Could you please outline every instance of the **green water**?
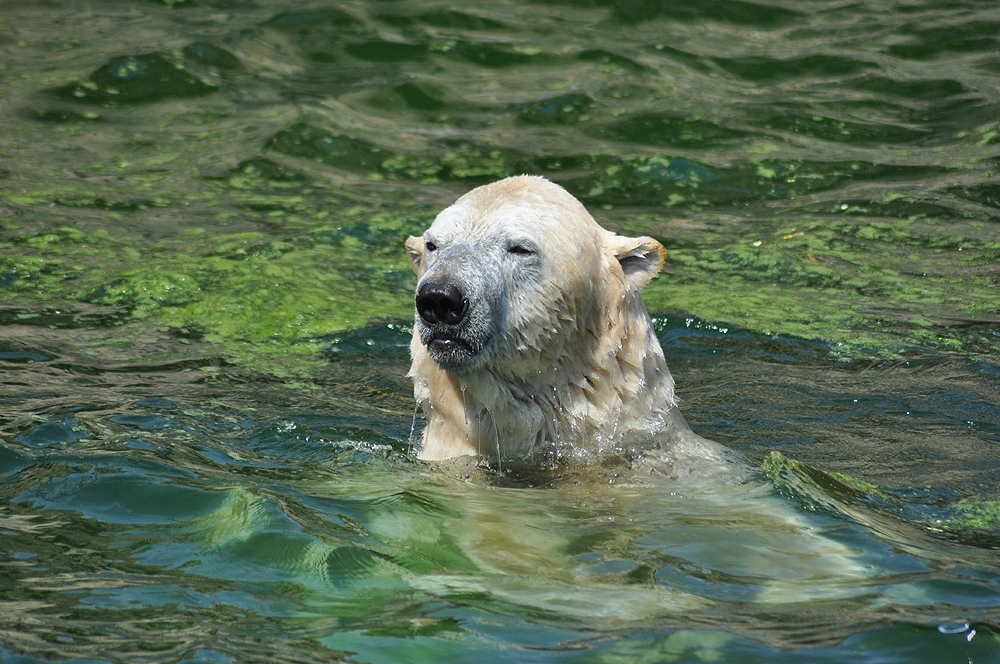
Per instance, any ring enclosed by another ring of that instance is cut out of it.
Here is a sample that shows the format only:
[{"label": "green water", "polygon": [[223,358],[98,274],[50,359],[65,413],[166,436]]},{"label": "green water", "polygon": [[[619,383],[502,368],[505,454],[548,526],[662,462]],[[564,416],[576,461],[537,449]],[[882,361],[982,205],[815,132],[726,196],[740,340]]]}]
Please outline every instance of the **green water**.
[{"label": "green water", "polygon": [[[992,662],[1000,660],[1000,184],[1000,14],[994,2],[619,2],[446,3],[389,0],[346,3],[96,2],[6,2],[0,15],[0,638],[0,654],[13,661],[466,661]],[[674,485],[607,466],[571,468],[553,479],[425,465],[409,457],[414,412],[407,371],[413,280],[401,245],[465,190],[507,174],[540,173],[569,188],[609,229],[658,237],[668,249],[663,274],[644,290],[692,427],[764,466],[748,485]]]}]

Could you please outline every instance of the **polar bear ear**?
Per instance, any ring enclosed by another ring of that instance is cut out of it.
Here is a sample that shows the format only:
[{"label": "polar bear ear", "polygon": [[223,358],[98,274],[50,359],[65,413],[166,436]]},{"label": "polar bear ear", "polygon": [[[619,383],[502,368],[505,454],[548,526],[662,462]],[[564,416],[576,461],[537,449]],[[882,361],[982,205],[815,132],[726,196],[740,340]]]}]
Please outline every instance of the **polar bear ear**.
[{"label": "polar bear ear", "polygon": [[637,290],[643,287],[660,271],[665,259],[665,250],[662,244],[653,238],[649,237],[632,238],[614,235],[611,240],[611,250],[621,267],[626,281],[631,289]]},{"label": "polar bear ear", "polygon": [[424,243],[421,237],[410,236],[405,242],[405,246],[412,269],[418,277],[421,277],[424,271],[423,261],[424,249]]}]

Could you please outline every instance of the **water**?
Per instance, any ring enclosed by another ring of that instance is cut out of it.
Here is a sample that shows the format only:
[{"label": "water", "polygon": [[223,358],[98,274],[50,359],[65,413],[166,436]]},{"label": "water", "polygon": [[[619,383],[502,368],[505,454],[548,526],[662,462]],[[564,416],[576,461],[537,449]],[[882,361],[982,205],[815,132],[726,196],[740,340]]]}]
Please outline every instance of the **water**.
[{"label": "water", "polygon": [[[0,652],[11,661],[465,661],[990,662],[1000,660],[1000,496],[1000,236],[997,11],[993,3],[647,2],[440,4],[403,0],[349,3],[101,2],[84,6],[7,2],[0,23],[0,533]],[[644,291],[691,425],[762,466],[749,483],[672,483],[606,463],[540,473],[426,466],[409,455],[414,410],[406,373],[413,284],[401,243],[469,187],[517,172],[541,173],[569,188],[609,229],[657,236],[669,250],[663,274]]]}]

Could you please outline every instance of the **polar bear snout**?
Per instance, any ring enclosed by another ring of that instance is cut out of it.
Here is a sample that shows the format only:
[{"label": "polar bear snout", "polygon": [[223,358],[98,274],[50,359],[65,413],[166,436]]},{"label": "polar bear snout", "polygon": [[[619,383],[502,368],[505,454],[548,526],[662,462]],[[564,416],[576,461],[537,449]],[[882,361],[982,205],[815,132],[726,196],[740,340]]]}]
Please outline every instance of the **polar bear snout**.
[{"label": "polar bear snout", "polygon": [[457,325],[462,321],[469,309],[469,301],[461,289],[452,282],[425,282],[420,285],[415,296],[415,303],[416,309],[421,318],[429,325],[436,325],[443,324],[452,326]]},{"label": "polar bear snout", "polygon": [[[416,333],[432,360],[451,371],[461,371],[469,369],[482,360],[482,353],[488,342],[494,322],[490,305],[491,295],[484,278],[476,279],[463,272],[461,276],[454,273],[447,260],[438,260],[435,271],[425,275],[418,283],[414,299],[416,312]],[[482,270],[475,270],[472,275],[482,274]]]}]

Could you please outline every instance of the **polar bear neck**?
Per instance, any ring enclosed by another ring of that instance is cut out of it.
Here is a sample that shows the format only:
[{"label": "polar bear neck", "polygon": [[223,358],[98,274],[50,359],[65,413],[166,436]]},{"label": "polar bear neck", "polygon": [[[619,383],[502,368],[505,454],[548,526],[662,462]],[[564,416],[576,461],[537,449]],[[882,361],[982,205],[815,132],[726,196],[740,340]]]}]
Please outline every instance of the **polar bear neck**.
[{"label": "polar bear neck", "polygon": [[479,454],[498,454],[510,458],[551,450],[563,452],[567,449],[594,454],[646,444],[671,422],[668,412],[675,406],[673,381],[644,305],[637,292],[626,291],[608,307],[595,313],[576,330],[562,330],[564,344],[528,353],[518,369],[488,366],[467,375],[455,376],[436,366],[416,337],[412,345],[415,394],[428,417],[420,457],[429,460]]}]

